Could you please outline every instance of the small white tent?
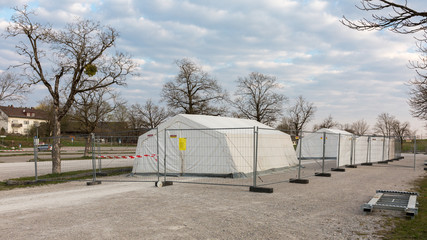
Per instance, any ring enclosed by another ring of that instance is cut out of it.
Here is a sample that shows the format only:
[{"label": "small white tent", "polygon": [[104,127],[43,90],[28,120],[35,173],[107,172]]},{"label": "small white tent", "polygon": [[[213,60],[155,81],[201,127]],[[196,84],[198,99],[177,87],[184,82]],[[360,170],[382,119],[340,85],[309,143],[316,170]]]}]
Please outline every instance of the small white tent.
[{"label": "small white tent", "polygon": [[[145,157],[135,159],[133,173],[156,173],[159,167],[160,174],[164,172],[164,163],[166,158],[166,174],[207,174],[230,175],[234,176],[253,172],[254,152],[254,146],[258,144],[257,159],[257,170],[262,171],[293,166],[299,164],[289,135],[253,120],[231,118],[225,117],[198,115],[179,114],[163,123],[156,129],[151,130],[139,137],[136,153]],[[254,127],[258,127],[258,142],[254,137]]]},{"label": "small white tent", "polygon": [[393,159],[395,153],[394,151],[395,143],[393,138],[384,137],[366,136],[355,136],[341,135],[340,144],[339,165],[341,166],[358,164],[367,163],[372,163],[381,161],[386,160]]},{"label": "small white tent", "polygon": [[[352,136],[352,134],[346,131],[334,129],[329,129],[324,128],[312,133],[306,133],[298,143],[297,150],[297,155],[303,159],[320,159],[324,157],[327,159],[333,159],[337,158],[338,148],[338,144],[339,136],[341,136],[341,140],[345,136]],[[323,141],[325,141],[325,153],[323,156]]]}]

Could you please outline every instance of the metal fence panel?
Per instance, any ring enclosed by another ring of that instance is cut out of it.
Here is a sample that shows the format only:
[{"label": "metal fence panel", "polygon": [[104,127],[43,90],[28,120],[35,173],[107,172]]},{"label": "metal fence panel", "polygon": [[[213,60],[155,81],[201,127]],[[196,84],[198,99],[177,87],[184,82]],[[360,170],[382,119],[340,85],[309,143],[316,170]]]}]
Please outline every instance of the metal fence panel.
[{"label": "metal fence panel", "polygon": [[168,181],[236,185],[250,186],[253,173],[254,151],[254,128],[243,128],[241,129],[167,129],[164,134],[165,150],[163,157],[164,161],[160,160],[160,172],[164,172]]},{"label": "metal fence panel", "polygon": [[158,138],[157,129],[145,129],[143,135],[135,134],[125,136],[121,135],[117,136],[97,136],[98,142],[97,153],[97,172],[101,175],[115,175],[102,178],[102,181],[120,181],[155,182],[159,180],[158,167]]},{"label": "metal fence panel", "polygon": [[54,181],[63,180],[67,180],[70,178],[64,175],[64,173],[72,173],[75,175],[80,176],[83,180],[86,175],[88,179],[91,178],[90,174],[93,167],[92,165],[91,148],[87,153],[91,155],[84,156],[85,149],[84,144],[86,143],[88,136],[86,135],[79,135],[81,136],[65,137],[58,137],[60,144],[60,158],[61,160],[60,167],[62,175],[56,174],[52,175],[52,146],[54,141],[54,137],[47,137],[35,138],[34,155],[36,180],[41,180],[41,179]]}]

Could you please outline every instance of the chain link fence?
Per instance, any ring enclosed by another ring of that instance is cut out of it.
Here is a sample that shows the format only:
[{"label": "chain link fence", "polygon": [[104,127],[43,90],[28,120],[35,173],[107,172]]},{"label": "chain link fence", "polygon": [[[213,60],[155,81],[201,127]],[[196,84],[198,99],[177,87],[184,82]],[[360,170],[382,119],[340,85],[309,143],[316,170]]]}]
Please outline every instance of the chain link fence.
[{"label": "chain link fence", "polygon": [[[356,136],[348,133],[336,132],[296,132],[267,128],[250,127],[246,128],[190,129],[166,129],[160,132],[156,129],[145,129],[131,133],[69,136],[60,138],[61,154],[61,174],[70,173],[81,175],[80,181],[121,181],[165,183],[170,182],[240,186],[261,188],[284,182],[296,182],[315,176],[329,177],[333,171],[343,171],[347,168],[386,162],[402,159],[402,149],[417,149],[415,138],[402,140],[402,138],[378,136]],[[52,157],[49,147],[53,142],[53,138],[34,139],[34,158],[36,180],[40,175],[46,180],[67,180],[66,176],[46,175],[52,172]]]}]

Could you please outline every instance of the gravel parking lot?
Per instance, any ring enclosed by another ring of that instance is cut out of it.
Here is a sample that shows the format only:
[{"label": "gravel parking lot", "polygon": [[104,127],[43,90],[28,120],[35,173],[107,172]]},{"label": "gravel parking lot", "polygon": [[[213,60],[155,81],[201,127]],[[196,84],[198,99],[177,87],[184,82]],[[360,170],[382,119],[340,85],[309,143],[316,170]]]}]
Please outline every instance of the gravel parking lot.
[{"label": "gravel parking lot", "polygon": [[360,166],[355,169],[348,169],[343,173],[332,173],[332,178],[318,177],[310,177],[310,183],[306,185],[283,183],[271,185],[275,191],[271,194],[249,192],[247,187],[219,186],[177,183],[172,186],[156,188],[153,183],[126,183],[104,182],[100,185],[88,186],[83,182],[76,182],[32,188],[18,189],[0,192],[0,239],[234,239],[377,239],[375,232],[381,229],[386,217],[392,215],[404,216],[403,214],[387,211],[378,211],[365,216],[360,207],[372,197],[377,189],[402,191],[410,190],[412,181],[427,174],[423,165],[426,155],[418,155],[415,171],[413,167],[413,155],[407,155],[404,160],[392,162],[386,165]]}]

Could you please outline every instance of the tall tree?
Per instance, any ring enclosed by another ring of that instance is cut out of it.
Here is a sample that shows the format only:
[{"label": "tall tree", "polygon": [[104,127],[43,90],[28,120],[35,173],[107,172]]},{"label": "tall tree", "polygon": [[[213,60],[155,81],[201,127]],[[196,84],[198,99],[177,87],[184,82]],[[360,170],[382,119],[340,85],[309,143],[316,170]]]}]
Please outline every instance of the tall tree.
[{"label": "tall tree", "polygon": [[135,117],[133,118],[135,121],[134,125],[139,127],[137,128],[145,128],[150,129],[155,128],[168,118],[170,115],[171,117],[171,112],[166,110],[164,107],[161,107],[154,104],[151,99],[148,99],[142,107],[139,103],[131,106],[133,114]]},{"label": "tall tree", "polygon": [[30,91],[29,90],[28,85],[27,85],[19,78],[18,78],[16,74],[8,72],[1,72],[0,75],[0,104],[6,101],[16,101],[21,102],[25,99],[25,94]]},{"label": "tall tree", "polygon": [[283,105],[287,98],[283,95],[274,91],[280,87],[276,81],[276,77],[262,74],[263,73],[252,72],[246,77],[239,77],[237,81],[238,85],[235,94],[236,98],[233,103],[233,104],[237,110],[237,115],[241,116],[248,119],[252,119],[268,125],[275,123],[282,114],[283,110]]},{"label": "tall tree", "polygon": [[351,124],[352,133],[353,133],[360,136],[365,135],[368,131],[369,130],[369,126],[367,122],[366,121],[362,119],[363,120],[358,120],[355,122]]},{"label": "tall tree", "polygon": [[25,40],[20,42],[16,47],[18,54],[22,56],[23,62],[19,65],[23,70],[30,84],[43,84],[51,96],[53,104],[53,128],[52,173],[61,173],[60,146],[60,140],[61,130],[60,121],[68,112],[75,100],[76,94],[92,91],[114,85],[124,85],[127,75],[131,73],[135,66],[134,62],[129,57],[122,53],[111,56],[108,52],[115,44],[118,34],[114,28],[102,26],[97,22],[89,20],[78,20],[69,24],[63,29],[56,30],[49,25],[43,25],[32,20],[34,13],[25,8],[14,8],[15,12],[6,31],[6,37],[16,37],[23,36]]},{"label": "tall tree", "polygon": [[294,130],[296,136],[299,136],[301,131],[303,130],[307,123],[309,123],[313,118],[316,111],[316,107],[315,107],[314,103],[309,102],[301,95],[295,99],[294,104],[290,106],[287,110],[287,114],[292,126],[291,130]]},{"label": "tall tree", "polygon": [[323,128],[328,128],[326,129],[337,127],[341,125],[338,122],[334,121],[332,116],[330,114],[328,117],[323,120],[320,124],[315,124],[313,127],[313,131],[316,131]]},{"label": "tall tree", "polygon": [[293,124],[290,118],[288,117],[283,117],[278,125],[277,125],[276,129],[284,131],[293,135],[295,134],[295,129]]},{"label": "tall tree", "polygon": [[226,111],[225,107],[217,107],[227,98],[227,94],[217,82],[214,78],[213,78],[199,66],[190,59],[184,58],[175,62],[179,69],[179,72],[173,81],[168,82],[163,86],[162,93],[162,98],[167,104],[171,108],[185,114],[196,114],[219,115],[224,114]]},{"label": "tall tree", "polygon": [[413,134],[410,129],[410,123],[408,122],[400,122],[399,120],[395,120],[392,124],[392,128],[394,136],[399,139],[401,148],[402,149],[404,137],[412,137],[413,135]]},{"label": "tall tree", "polygon": [[389,137],[393,135],[394,130],[393,129],[393,124],[395,123],[396,119],[396,118],[388,113],[382,113],[378,115],[376,125],[375,123],[374,130],[375,132],[382,135],[383,136]]},{"label": "tall tree", "polygon": [[100,122],[105,120],[111,112],[115,109],[116,105],[115,96],[108,88],[101,89],[79,93],[76,95],[76,99],[72,107],[73,114],[71,116],[73,120],[79,123],[80,130],[84,133],[87,134],[85,148],[84,152],[84,156],[87,156],[92,142],[90,134],[94,132]]},{"label": "tall tree", "polygon": [[424,35],[424,40],[420,40],[417,45],[420,56],[419,60],[415,62],[411,62],[412,67],[416,70],[417,76],[414,80],[410,81],[411,86],[412,85],[410,93],[409,105],[411,106],[411,112],[412,116],[416,117],[423,120],[427,120],[427,72],[426,74],[427,66],[427,34]]}]

